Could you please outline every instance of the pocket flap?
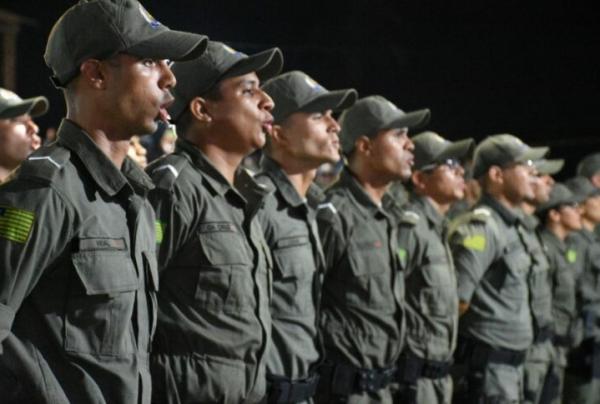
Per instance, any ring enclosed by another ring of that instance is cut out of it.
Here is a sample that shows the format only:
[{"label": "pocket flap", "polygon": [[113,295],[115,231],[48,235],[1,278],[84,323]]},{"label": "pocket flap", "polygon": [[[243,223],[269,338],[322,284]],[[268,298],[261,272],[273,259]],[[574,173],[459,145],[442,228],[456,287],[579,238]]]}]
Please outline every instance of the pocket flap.
[{"label": "pocket flap", "polygon": [[72,254],[72,261],[76,271],[86,291],[86,295],[109,294],[138,290],[138,281],[134,267],[127,251],[85,251]]}]

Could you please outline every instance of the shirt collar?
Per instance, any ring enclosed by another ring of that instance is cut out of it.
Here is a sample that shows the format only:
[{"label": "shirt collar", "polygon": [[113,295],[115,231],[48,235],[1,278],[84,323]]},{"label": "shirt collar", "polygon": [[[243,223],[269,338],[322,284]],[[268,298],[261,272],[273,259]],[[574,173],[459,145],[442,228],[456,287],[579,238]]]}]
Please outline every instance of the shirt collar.
[{"label": "shirt collar", "polygon": [[147,191],[154,188],[151,180],[143,170],[139,167],[127,156],[120,171],[108,157],[98,147],[85,131],[72,121],[63,118],[57,133],[58,144],[63,145],[77,155],[80,160],[90,175],[101,189],[109,195],[114,196],[126,185],[130,184],[138,191]]},{"label": "shirt collar", "polygon": [[499,214],[499,215],[506,223],[511,225],[517,222],[522,219],[522,217],[517,209],[510,209],[506,207],[497,200],[488,194],[484,193],[479,201],[478,205],[486,205],[490,207]]},{"label": "shirt collar", "polygon": [[346,165],[341,172],[338,183],[348,189],[353,196],[352,201],[358,208],[366,214],[369,213],[372,215],[379,213],[387,217],[387,215],[381,206],[377,205],[367,193],[354,175]]},{"label": "shirt collar", "polygon": [[424,214],[427,219],[436,230],[441,234],[445,223],[444,216],[440,214],[427,197],[419,195],[414,194],[413,199],[414,203],[418,206],[420,211]]},{"label": "shirt collar", "polygon": [[269,176],[274,183],[279,193],[280,193],[287,204],[293,207],[297,207],[305,205],[305,199],[300,196],[279,164],[274,160],[268,156],[264,155],[261,161],[261,167],[264,173]]}]

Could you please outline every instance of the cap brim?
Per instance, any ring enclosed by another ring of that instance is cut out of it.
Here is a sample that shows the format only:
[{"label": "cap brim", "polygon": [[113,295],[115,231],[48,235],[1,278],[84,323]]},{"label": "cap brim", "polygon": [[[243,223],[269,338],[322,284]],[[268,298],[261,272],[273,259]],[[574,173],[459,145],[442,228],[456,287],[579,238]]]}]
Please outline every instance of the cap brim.
[{"label": "cap brim", "polygon": [[424,126],[429,122],[431,113],[429,109],[423,109],[421,110],[413,111],[403,114],[392,120],[388,123],[382,127],[382,129],[401,128],[407,127],[410,130],[418,129]]},{"label": "cap brim", "polygon": [[222,75],[221,80],[231,77],[241,76],[253,72],[255,72],[261,81],[265,81],[277,75],[281,72],[283,65],[283,56],[281,50],[278,48],[273,48],[254,54],[242,59],[234,65]]},{"label": "cap brim", "polygon": [[436,162],[442,162],[448,159],[454,159],[463,160],[471,158],[473,154],[475,146],[475,142],[473,138],[468,138],[451,143],[445,150],[436,157]]},{"label": "cap brim", "polygon": [[564,166],[565,161],[562,159],[542,159],[534,162],[537,169],[538,173],[545,175],[552,175],[556,174],[561,171]]},{"label": "cap brim", "polygon": [[529,147],[524,153],[515,160],[517,162],[524,162],[529,160],[534,161],[542,159],[549,151],[549,147]]},{"label": "cap brim", "polygon": [[299,109],[299,111],[306,112],[320,112],[328,110],[331,110],[335,112],[341,111],[350,107],[355,103],[358,97],[357,91],[353,89],[345,89],[343,90],[339,90],[329,91],[318,96]]},{"label": "cap brim", "polygon": [[32,117],[40,116],[44,114],[48,111],[49,105],[48,101],[46,97],[40,96],[41,97],[36,97],[25,99],[20,102],[9,107],[0,113],[0,119],[4,119],[17,117],[23,115],[28,114]]},{"label": "cap brim", "polygon": [[166,30],[145,41],[138,43],[122,52],[143,58],[166,59],[174,61],[183,61],[195,59],[204,53],[208,44],[208,38],[203,35],[188,32],[172,30]]}]

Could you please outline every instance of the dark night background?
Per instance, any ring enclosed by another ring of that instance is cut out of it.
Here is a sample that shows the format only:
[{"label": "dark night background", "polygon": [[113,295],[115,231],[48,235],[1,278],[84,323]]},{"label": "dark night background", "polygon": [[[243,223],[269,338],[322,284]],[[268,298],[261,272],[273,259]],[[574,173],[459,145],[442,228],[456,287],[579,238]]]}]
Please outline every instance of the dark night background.
[{"label": "dark night background", "polygon": [[[531,144],[552,146],[552,157],[567,158],[567,166],[558,178],[572,175],[578,158],[590,152],[600,151],[600,116],[598,106],[600,31],[599,14],[591,11],[593,7],[574,2],[547,2],[538,5],[527,2],[490,2],[349,0],[344,2],[314,1],[273,1],[154,0],[142,2],[158,20],[172,28],[200,32],[248,53],[274,46],[283,48],[286,70],[302,69],[328,88],[355,87],[362,96],[380,93],[405,110],[429,107],[432,111],[432,120],[428,128],[450,138],[473,137],[479,140],[490,134],[505,132],[516,134]],[[42,56],[47,35],[53,23],[73,1],[0,0],[0,7],[35,20],[37,25],[23,25],[19,38],[17,93],[25,97],[43,94],[51,99],[51,112],[39,120],[42,134],[47,126],[56,126],[65,110],[61,94],[51,86]]]}]

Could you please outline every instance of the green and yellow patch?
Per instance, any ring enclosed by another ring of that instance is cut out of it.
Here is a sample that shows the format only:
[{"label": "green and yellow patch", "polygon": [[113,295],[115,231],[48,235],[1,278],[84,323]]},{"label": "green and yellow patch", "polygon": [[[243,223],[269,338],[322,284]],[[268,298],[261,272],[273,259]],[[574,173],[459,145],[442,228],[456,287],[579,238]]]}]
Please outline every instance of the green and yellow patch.
[{"label": "green and yellow patch", "polygon": [[566,253],[566,258],[569,263],[575,263],[577,260],[577,253],[575,250],[571,249],[568,249]]},{"label": "green and yellow patch", "polygon": [[164,234],[164,223],[161,222],[157,220],[155,222],[155,231],[156,243],[158,244],[162,243]]},{"label": "green and yellow patch", "polygon": [[485,236],[480,234],[475,234],[477,235],[468,236],[463,239],[463,245],[465,248],[477,251],[484,251],[486,247],[486,238]]},{"label": "green and yellow patch", "polygon": [[35,218],[35,214],[32,212],[12,207],[4,206],[0,206],[0,237],[19,243],[25,243],[29,237]]}]

